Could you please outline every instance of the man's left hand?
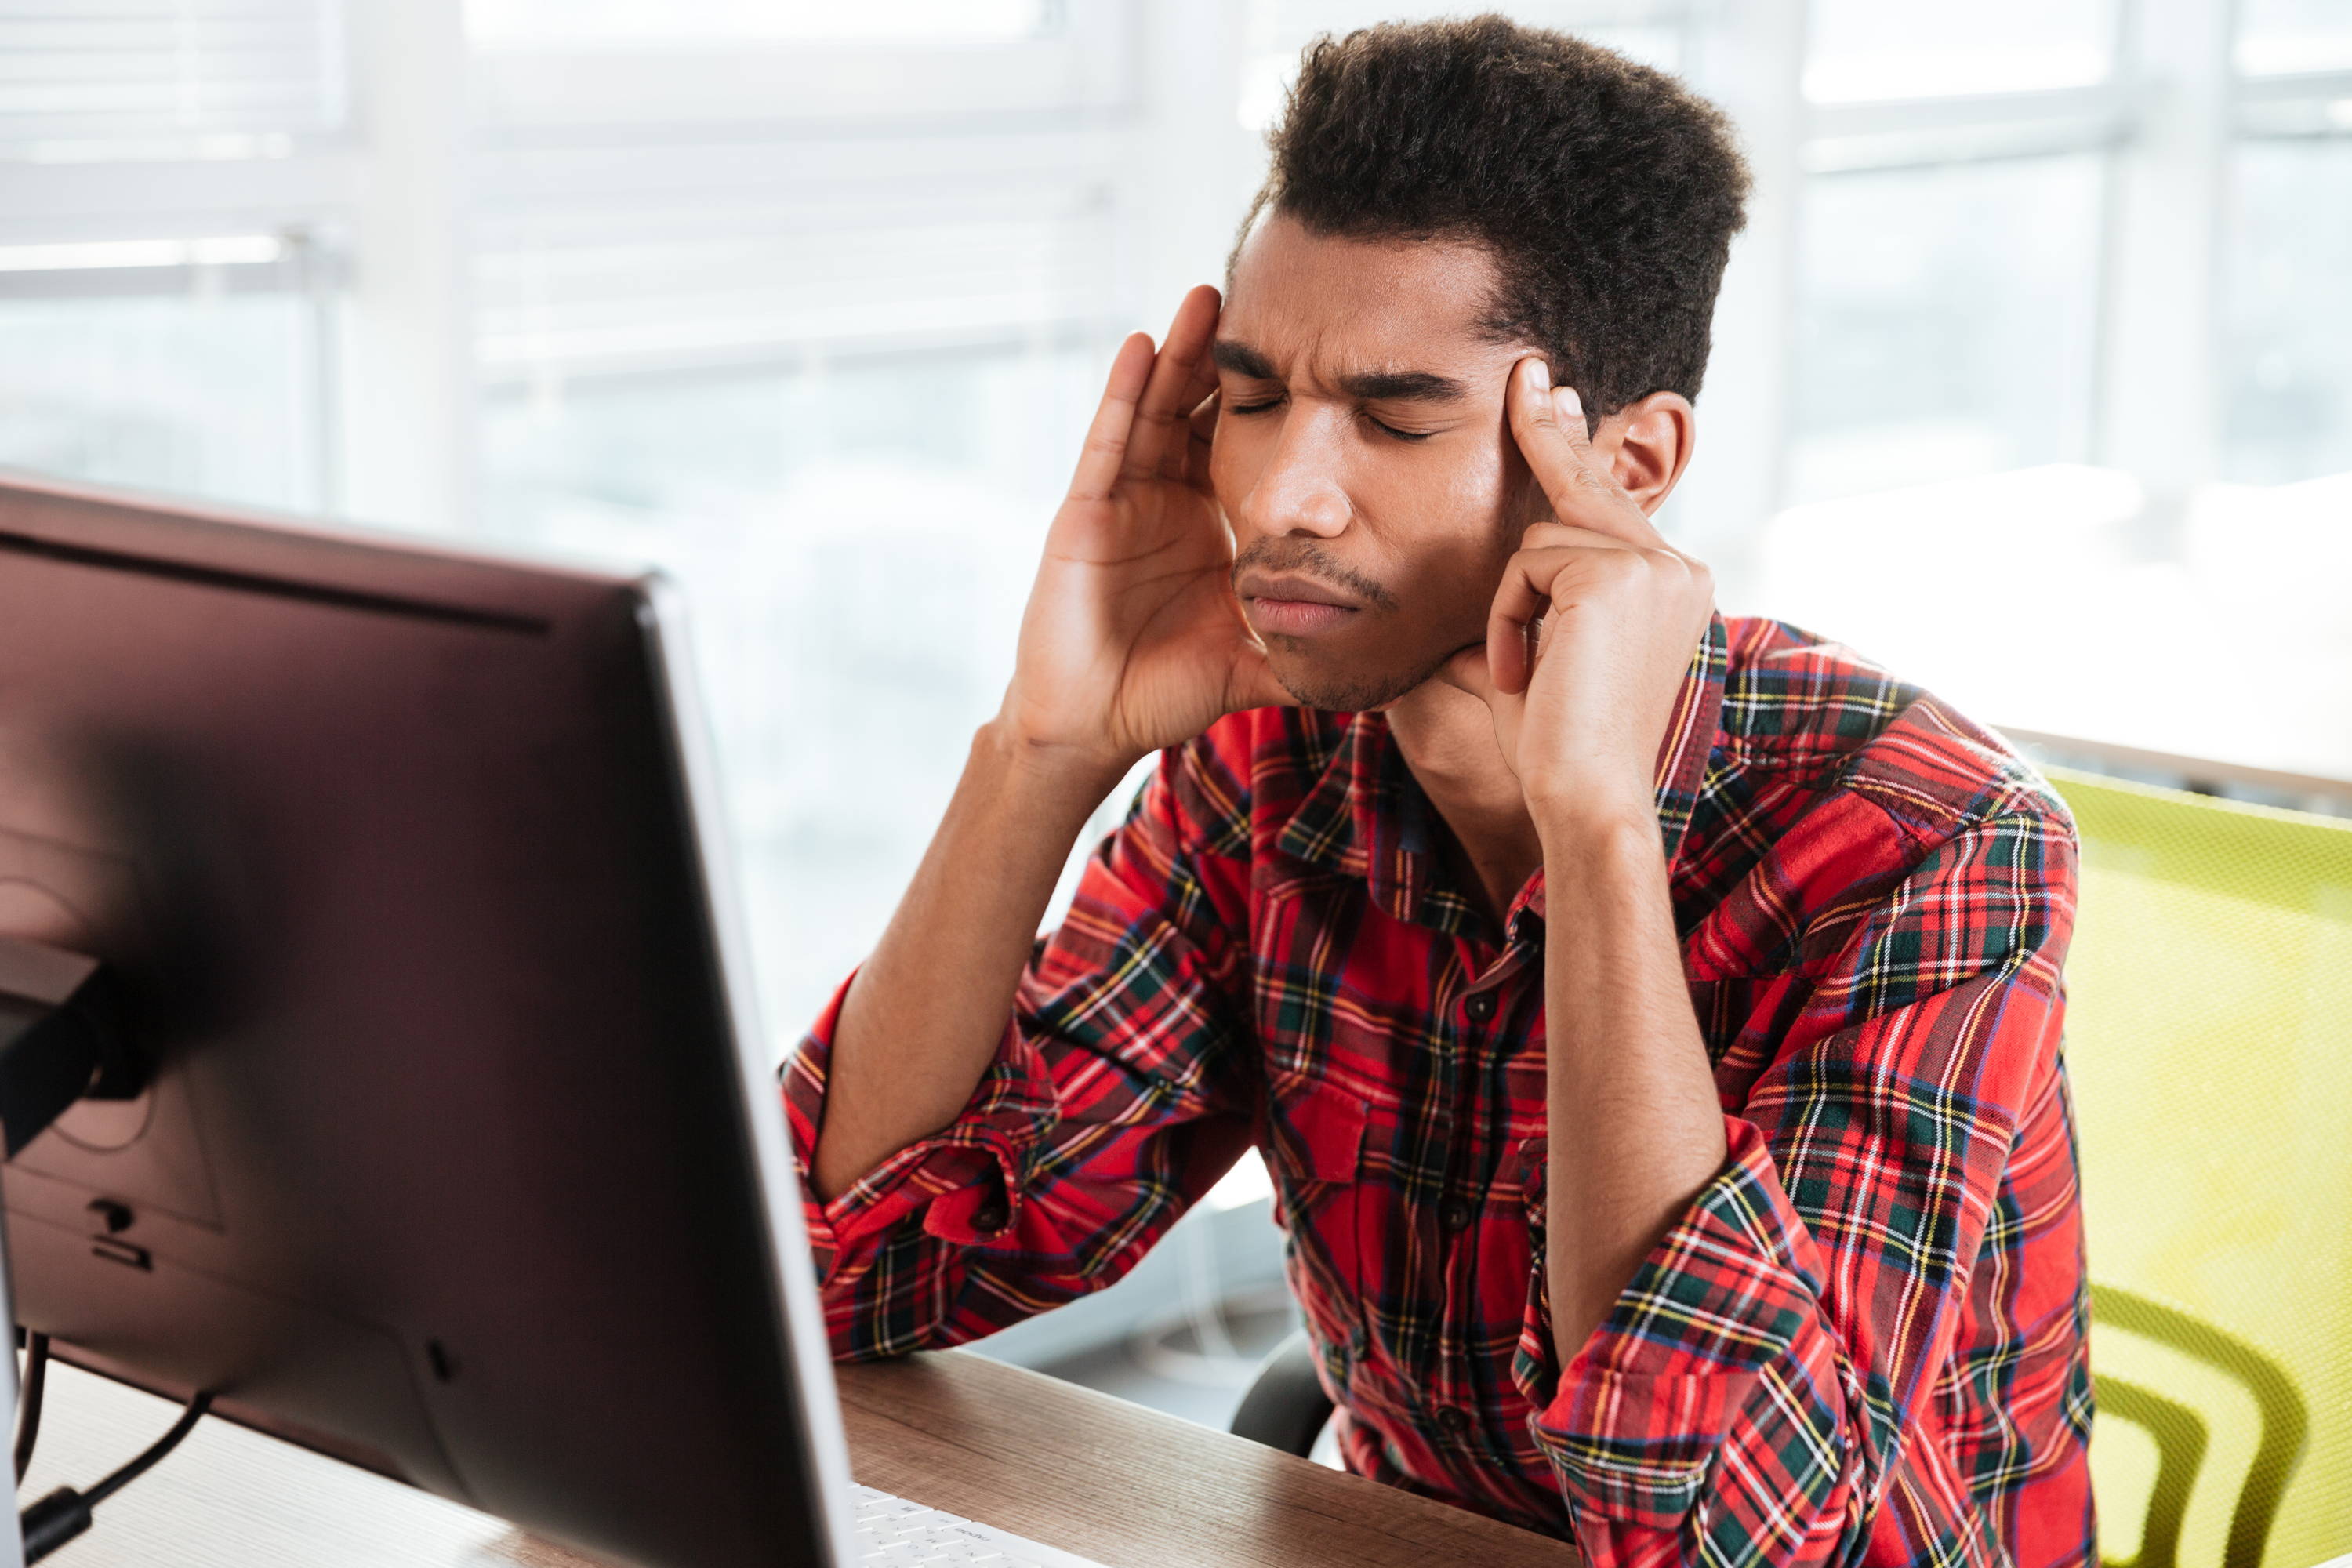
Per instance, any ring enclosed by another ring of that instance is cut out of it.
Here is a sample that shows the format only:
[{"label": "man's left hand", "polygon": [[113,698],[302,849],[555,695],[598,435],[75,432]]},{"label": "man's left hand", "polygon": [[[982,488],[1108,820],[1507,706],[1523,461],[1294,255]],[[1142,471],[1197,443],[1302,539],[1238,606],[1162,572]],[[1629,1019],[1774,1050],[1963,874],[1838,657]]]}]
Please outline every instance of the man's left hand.
[{"label": "man's left hand", "polygon": [[1569,820],[1654,811],[1656,762],[1685,671],[1712,614],[1714,584],[1706,565],[1670,546],[1593,449],[1574,389],[1551,387],[1543,360],[1530,355],[1515,364],[1506,400],[1510,428],[1557,520],[1530,524],[1507,567],[1491,610],[1486,643],[1456,653],[1444,678],[1489,702],[1505,759],[1517,776],[1540,831]]}]

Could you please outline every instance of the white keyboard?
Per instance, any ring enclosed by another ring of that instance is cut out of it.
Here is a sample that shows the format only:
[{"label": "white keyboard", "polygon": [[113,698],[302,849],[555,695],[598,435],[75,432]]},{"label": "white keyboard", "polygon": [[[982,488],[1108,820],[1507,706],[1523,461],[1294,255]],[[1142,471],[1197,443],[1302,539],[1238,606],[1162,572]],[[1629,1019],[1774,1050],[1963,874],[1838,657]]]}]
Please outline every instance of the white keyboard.
[{"label": "white keyboard", "polygon": [[863,1549],[859,1563],[868,1568],[917,1568],[921,1565],[958,1568],[970,1564],[993,1568],[1101,1568],[1090,1560],[862,1485],[853,1487],[856,1510],[856,1538]]}]

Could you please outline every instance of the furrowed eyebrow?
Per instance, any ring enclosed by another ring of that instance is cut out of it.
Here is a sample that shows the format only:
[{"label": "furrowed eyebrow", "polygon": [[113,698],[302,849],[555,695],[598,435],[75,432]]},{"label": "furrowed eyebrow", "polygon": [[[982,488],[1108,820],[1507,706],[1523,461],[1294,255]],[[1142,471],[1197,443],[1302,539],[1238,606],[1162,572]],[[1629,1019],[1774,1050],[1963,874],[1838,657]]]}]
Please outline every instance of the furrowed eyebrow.
[{"label": "furrowed eyebrow", "polygon": [[1217,367],[1244,377],[1270,381],[1278,379],[1272,364],[1262,353],[1243,342],[1220,339],[1212,343],[1212,357]]},{"label": "furrowed eyebrow", "polygon": [[[1468,392],[1462,383],[1444,375],[1421,371],[1382,372],[1374,371],[1350,374],[1339,378],[1338,384],[1347,395],[1363,401],[1452,402],[1465,397]],[[1250,379],[1273,381],[1280,379],[1270,361],[1257,349],[1235,340],[1218,340],[1212,344],[1212,358],[1221,369]]]},{"label": "furrowed eyebrow", "polygon": [[1451,378],[1429,372],[1364,372],[1339,377],[1339,388],[1355,397],[1366,401],[1451,402],[1467,395],[1464,384]]}]

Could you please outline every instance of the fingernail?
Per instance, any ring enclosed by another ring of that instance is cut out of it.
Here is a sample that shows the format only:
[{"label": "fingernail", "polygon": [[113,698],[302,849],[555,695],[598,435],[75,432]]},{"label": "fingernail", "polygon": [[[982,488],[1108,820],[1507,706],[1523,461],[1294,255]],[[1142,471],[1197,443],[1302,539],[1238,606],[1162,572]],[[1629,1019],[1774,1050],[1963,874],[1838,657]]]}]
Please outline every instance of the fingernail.
[{"label": "fingernail", "polygon": [[1529,379],[1538,391],[1549,388],[1550,384],[1548,367],[1540,358],[1530,359]]},{"label": "fingernail", "polygon": [[1581,415],[1580,399],[1573,387],[1563,384],[1554,391],[1555,402],[1563,415]]}]

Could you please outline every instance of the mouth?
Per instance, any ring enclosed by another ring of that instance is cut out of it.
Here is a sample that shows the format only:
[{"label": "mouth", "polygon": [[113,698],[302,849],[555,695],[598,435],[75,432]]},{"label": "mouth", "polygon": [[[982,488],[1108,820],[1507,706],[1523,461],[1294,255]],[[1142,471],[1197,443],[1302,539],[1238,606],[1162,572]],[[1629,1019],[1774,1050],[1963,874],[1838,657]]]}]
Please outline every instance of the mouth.
[{"label": "mouth", "polygon": [[1313,636],[1340,627],[1361,612],[1361,606],[1345,595],[1302,577],[1252,574],[1244,576],[1235,587],[1246,617],[1258,633],[1293,637]]}]

